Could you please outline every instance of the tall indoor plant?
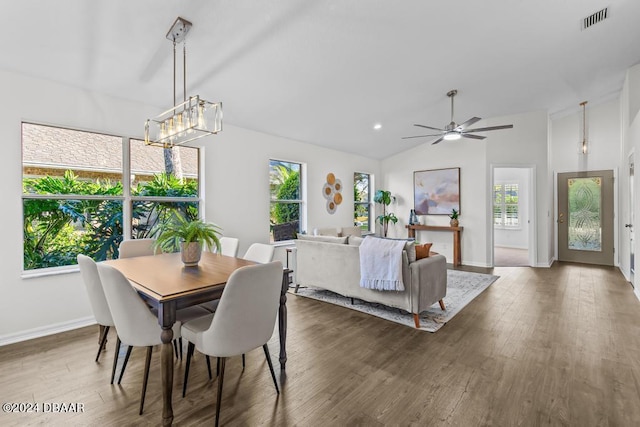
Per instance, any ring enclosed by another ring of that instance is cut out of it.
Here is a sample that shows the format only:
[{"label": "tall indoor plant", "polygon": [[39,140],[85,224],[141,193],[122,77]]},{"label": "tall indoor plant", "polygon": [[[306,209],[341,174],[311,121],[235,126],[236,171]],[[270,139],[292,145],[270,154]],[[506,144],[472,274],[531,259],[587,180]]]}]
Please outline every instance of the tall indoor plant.
[{"label": "tall indoor plant", "polygon": [[155,247],[162,249],[163,252],[175,252],[179,249],[181,253],[183,263],[187,266],[194,266],[198,264],[201,256],[202,246],[205,245],[210,251],[215,247],[218,252],[220,252],[220,227],[212,223],[207,223],[200,219],[190,221],[179,215],[174,215],[172,219],[160,227],[160,231],[155,243]]},{"label": "tall indoor plant", "polygon": [[387,235],[389,222],[397,223],[398,219],[393,212],[387,212],[387,206],[389,206],[396,197],[391,196],[391,192],[384,190],[377,190],[374,197],[374,202],[381,204],[383,209],[383,213],[377,217],[378,222],[381,224],[382,228],[383,236],[386,237]]}]

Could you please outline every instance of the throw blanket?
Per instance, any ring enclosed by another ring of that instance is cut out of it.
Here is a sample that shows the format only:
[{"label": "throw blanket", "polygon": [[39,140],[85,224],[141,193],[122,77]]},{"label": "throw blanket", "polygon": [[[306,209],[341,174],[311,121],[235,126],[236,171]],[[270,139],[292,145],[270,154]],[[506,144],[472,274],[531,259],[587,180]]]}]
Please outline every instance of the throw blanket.
[{"label": "throw blanket", "polygon": [[406,242],[401,240],[394,240],[377,238],[369,236],[363,240],[359,248],[361,277],[360,282],[360,286],[364,288],[379,290],[385,290],[402,291],[405,289],[402,279],[402,252]]}]

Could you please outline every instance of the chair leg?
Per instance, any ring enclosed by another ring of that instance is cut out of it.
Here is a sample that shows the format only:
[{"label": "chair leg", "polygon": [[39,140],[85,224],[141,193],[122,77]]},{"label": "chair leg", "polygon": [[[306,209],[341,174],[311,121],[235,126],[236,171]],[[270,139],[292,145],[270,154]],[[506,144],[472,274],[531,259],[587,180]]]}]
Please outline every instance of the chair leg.
[{"label": "chair leg", "polygon": [[179,340],[179,345],[180,359],[182,362],[183,358],[183,344],[182,337],[179,337],[178,342]]},{"label": "chair leg", "polygon": [[175,338],[173,341],[174,350],[176,359],[180,358],[179,357],[178,348],[177,340]]},{"label": "chair leg", "polygon": [[218,377],[220,374],[220,359],[218,356],[217,360],[217,364],[216,375]]},{"label": "chair leg", "polygon": [[419,329],[420,327],[420,318],[418,313],[413,313],[413,317],[416,329]]},{"label": "chair leg", "polygon": [[[183,390],[182,397],[184,398],[186,394],[187,385],[190,366],[192,356],[194,351],[195,345],[194,343],[188,342],[187,357],[185,370],[185,374],[183,386]],[[208,357],[207,355],[207,359],[208,361]]]},{"label": "chair leg", "polygon": [[263,344],[263,348],[265,355],[271,374],[277,393],[278,395],[279,393],[279,389],[276,378],[272,362],[270,356],[269,350],[267,344]]},{"label": "chair leg", "polygon": [[129,346],[126,353],[125,358],[117,384],[120,384],[125,370],[127,364],[132,350],[133,346]]},{"label": "chair leg", "polygon": [[244,371],[245,368],[245,355],[243,352],[242,357],[242,367]]},{"label": "chair leg", "polygon": [[98,362],[101,353],[105,346],[107,337],[110,327],[111,326],[104,326],[102,329],[102,334],[100,338],[99,347],[97,355],[94,362]]},{"label": "chair leg", "polygon": [[222,357],[218,359],[220,367],[220,372],[218,377],[217,400],[216,411],[215,426],[218,427],[219,425],[219,419],[221,403],[222,394],[223,386],[223,382],[225,367],[226,357]]},{"label": "chair leg", "polygon": [[142,415],[143,411],[146,392],[148,380],[151,358],[152,354],[153,346],[148,346],[147,351],[145,365],[144,377],[140,404],[139,415]]},{"label": "chair leg", "polygon": [[441,298],[439,301],[440,308],[444,311],[446,310],[444,302]]},{"label": "chair leg", "polygon": [[114,381],[117,364],[121,342],[118,336],[117,338],[115,348],[114,358],[112,371],[111,380],[110,384],[113,384]]},{"label": "chair leg", "polygon": [[209,380],[213,379],[212,378],[211,366],[210,359],[208,355],[204,356],[206,357],[207,368],[208,370]]}]

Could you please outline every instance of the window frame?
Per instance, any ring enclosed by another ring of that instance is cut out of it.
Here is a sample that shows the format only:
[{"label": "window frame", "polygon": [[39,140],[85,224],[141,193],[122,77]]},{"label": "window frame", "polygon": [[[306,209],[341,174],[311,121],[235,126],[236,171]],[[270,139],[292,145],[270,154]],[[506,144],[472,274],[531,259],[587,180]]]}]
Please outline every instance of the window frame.
[{"label": "window frame", "polygon": [[[307,215],[306,210],[306,164],[300,161],[290,160],[286,160],[282,158],[269,158],[269,176],[268,180],[269,190],[269,238],[270,244],[277,246],[280,245],[287,245],[292,243],[293,239],[282,240],[276,241],[274,234],[272,231],[271,216],[271,208],[273,203],[290,204],[298,204],[299,208],[298,229],[298,233],[305,233]],[[271,172],[272,162],[294,164],[299,166],[299,199],[281,199],[271,198]]]},{"label": "window frame", "polygon": [[[198,217],[203,218],[204,207],[203,184],[204,180],[202,163],[203,147],[189,147],[197,150],[197,170],[198,190],[196,196],[182,197],[133,196],[131,192],[132,188],[131,183],[132,170],[131,163],[131,141],[144,141],[138,138],[91,130],[24,120],[21,123],[21,146],[23,143],[23,125],[32,125],[108,136],[121,139],[122,161],[122,195],[115,196],[103,195],[59,194],[30,194],[21,190],[22,216],[24,221],[24,201],[29,200],[43,199],[48,200],[86,200],[119,201],[122,205],[122,240],[128,240],[132,238],[133,222],[133,203],[140,201],[161,202],[192,202],[198,205]],[[21,277],[26,278],[68,273],[78,271],[78,264],[73,264],[33,269],[25,269],[24,260],[21,266]],[[22,155],[21,160],[22,175],[20,183],[21,187],[25,178],[24,171],[24,159]],[[80,167],[84,170],[91,171],[99,171],[99,168],[92,168]],[[23,254],[25,248],[24,236],[22,240]]]},{"label": "window frame", "polygon": [[372,193],[373,185],[373,175],[369,173],[365,172],[360,172],[354,171],[354,189],[355,191],[356,179],[356,175],[366,175],[368,184],[368,200],[365,202],[360,202],[354,199],[354,225],[357,226],[356,221],[355,215],[358,206],[366,206],[367,212],[368,212],[367,227],[365,233],[368,233],[372,231],[372,216],[373,200],[373,191]]},{"label": "window frame", "polygon": [[[516,181],[502,181],[498,182],[495,182],[494,185],[492,197],[493,201],[492,205],[493,209],[493,213],[492,218],[494,229],[507,230],[519,230],[522,228],[520,211],[521,213],[520,204],[520,183]],[[518,199],[518,203],[506,203],[506,188],[510,186],[515,186]],[[507,206],[516,206],[516,215],[517,225],[510,225],[506,224],[507,216]],[[500,186],[501,188],[500,194],[502,199],[500,203],[496,203],[496,187]],[[495,223],[496,218],[495,214],[497,205],[499,208],[501,221],[500,225]]]}]

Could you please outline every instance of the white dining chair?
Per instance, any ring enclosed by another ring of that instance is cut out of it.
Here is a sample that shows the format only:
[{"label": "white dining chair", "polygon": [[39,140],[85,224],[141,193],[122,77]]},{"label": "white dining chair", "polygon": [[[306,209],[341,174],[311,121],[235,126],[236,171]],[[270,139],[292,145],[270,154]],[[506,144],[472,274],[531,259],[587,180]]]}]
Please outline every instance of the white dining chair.
[{"label": "white dining chair", "polygon": [[239,239],[231,237],[224,236],[219,239],[220,240],[221,248],[220,253],[223,255],[233,257],[237,257],[239,246]]},{"label": "white dining chair", "polygon": [[242,258],[248,260],[260,263],[268,263],[272,261],[274,256],[275,248],[273,245],[260,243],[253,243],[248,249],[245,254]]},{"label": "white dining chair", "polygon": [[[108,333],[111,327],[115,325],[103,289],[96,262],[91,258],[85,255],[79,254],[77,260],[80,271],[96,321],[102,328],[102,333],[99,340],[99,348],[95,360],[97,363],[101,353],[105,346]],[[118,336],[116,341],[113,365],[111,379],[111,384],[113,384],[121,341]]]},{"label": "white dining chair", "polygon": [[219,425],[219,419],[226,359],[230,357],[242,354],[262,346],[277,393],[280,394],[267,343],[273,334],[279,306],[283,269],[280,260],[270,263],[241,267],[231,274],[224,289],[217,309],[215,313],[182,324],[182,335],[188,341],[187,358],[183,388],[183,398],[186,392],[190,364],[194,349],[208,356],[217,357],[219,368],[215,425]]},{"label": "white dining chair", "polygon": [[[105,264],[99,264],[97,267],[103,286],[104,293],[120,339],[122,343],[131,347],[146,347],[147,351],[139,411],[140,416],[143,411],[153,345],[163,344],[160,337],[162,330],[157,319],[123,274],[115,268]],[[181,337],[181,322],[177,320],[173,327],[174,338]],[[123,373],[130,351],[128,351],[122,370]],[[119,383],[122,377],[122,372],[120,378]]]},{"label": "white dining chair", "polygon": [[119,249],[119,258],[126,258],[142,256],[153,255],[160,253],[160,249],[155,249],[153,246],[156,240],[152,238],[145,238],[143,239],[134,239],[124,240],[120,242]]}]

